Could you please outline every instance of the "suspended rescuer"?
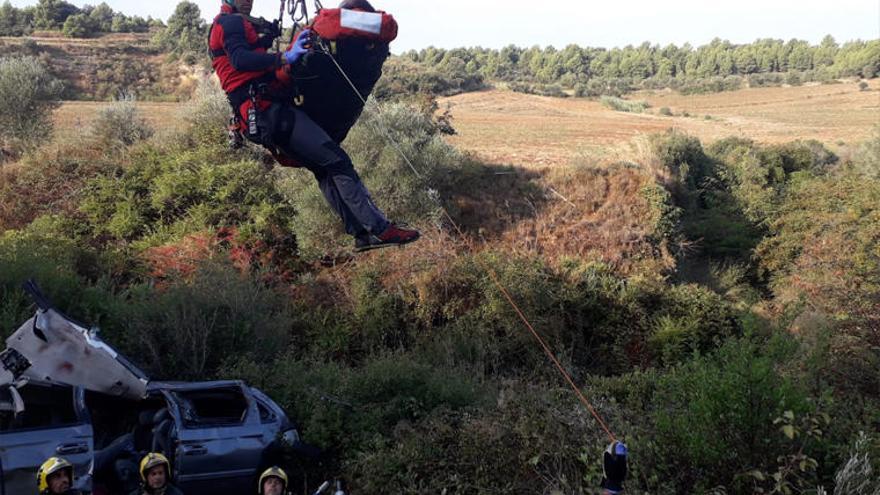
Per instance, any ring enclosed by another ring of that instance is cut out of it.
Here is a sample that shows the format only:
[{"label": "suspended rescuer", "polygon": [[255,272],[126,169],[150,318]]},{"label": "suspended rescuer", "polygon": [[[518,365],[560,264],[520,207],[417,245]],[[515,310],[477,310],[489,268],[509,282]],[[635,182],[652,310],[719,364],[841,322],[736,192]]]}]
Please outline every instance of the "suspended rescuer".
[{"label": "suspended rescuer", "polygon": [[627,464],[628,450],[625,444],[615,440],[608,447],[604,452],[603,457],[603,477],[601,485],[603,495],[618,495],[624,492],[624,482],[627,475]]},{"label": "suspended rescuer", "polygon": [[183,495],[181,491],[171,484],[172,473],[169,460],[162,454],[153,452],[148,454],[141,460],[139,470],[141,481],[141,486],[130,495]]},{"label": "suspended rescuer", "polygon": [[44,462],[40,467],[37,474],[37,480],[38,490],[40,495],[81,495],[80,491],[72,488],[74,477],[74,470],[72,465],[67,460],[57,457],[51,457]]},{"label": "suspended rescuer", "polygon": [[308,29],[303,31],[287,52],[267,53],[273,35],[259,36],[257,27],[250,16],[253,0],[222,0],[221,13],[214,19],[209,36],[209,48],[213,67],[236,115],[250,140],[263,145],[277,156],[276,152],[291,158],[313,173],[326,200],[343,222],[346,232],[355,238],[355,250],[360,251],[413,242],[419,238],[419,232],[389,221],[381,210],[376,206],[345,151],[309,116],[291,102],[278,97],[279,84],[275,79],[275,71],[283,66],[294,67],[311,49],[311,34]]}]

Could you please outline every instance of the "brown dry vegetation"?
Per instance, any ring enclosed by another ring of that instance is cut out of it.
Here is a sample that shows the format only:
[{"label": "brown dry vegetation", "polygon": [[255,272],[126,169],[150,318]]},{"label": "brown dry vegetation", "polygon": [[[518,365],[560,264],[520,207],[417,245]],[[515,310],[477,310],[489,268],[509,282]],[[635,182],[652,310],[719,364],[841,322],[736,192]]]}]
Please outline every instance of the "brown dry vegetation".
[{"label": "brown dry vegetation", "polygon": [[[66,101],[53,113],[53,119],[58,137],[62,139],[75,138],[85,132],[97,117],[100,110],[108,106],[109,102],[70,101]],[[176,127],[175,117],[181,107],[181,103],[163,102],[149,102],[139,101],[134,103],[139,112],[154,130],[159,130],[169,126]]]},{"label": "brown dry vegetation", "polygon": [[188,98],[194,89],[194,75],[203,71],[197,67],[191,67],[178,63],[167,62],[167,54],[150,44],[151,33],[113,33],[90,39],[76,39],[47,35],[53,33],[37,33],[39,36],[23,37],[0,37],[0,53],[12,55],[28,55],[37,56],[45,62],[52,74],[65,82],[65,98],[80,99],[105,99],[115,97],[121,89],[143,97],[167,100]]},{"label": "brown dry vegetation", "polygon": [[[778,143],[801,139],[817,139],[833,147],[840,141],[850,144],[867,139],[872,125],[880,123],[880,81],[872,80],[871,91],[860,91],[856,83],[797,87],[744,89],[739,91],[687,96],[672,92],[645,92],[632,95],[632,99],[646,100],[653,107],[645,114],[624,113],[611,110],[592,100],[551,98],[496,90],[458,95],[441,100],[441,109],[450,104],[454,125],[459,134],[449,139],[454,145],[475,152],[483,159],[491,162],[531,167],[545,167],[569,163],[578,154],[628,141],[638,135],[659,132],[672,128],[694,135],[707,144],[727,136],[741,136],[765,143]],[[669,107],[675,115],[671,117],[659,115],[658,108]],[[686,111],[691,117],[681,116]]]}]

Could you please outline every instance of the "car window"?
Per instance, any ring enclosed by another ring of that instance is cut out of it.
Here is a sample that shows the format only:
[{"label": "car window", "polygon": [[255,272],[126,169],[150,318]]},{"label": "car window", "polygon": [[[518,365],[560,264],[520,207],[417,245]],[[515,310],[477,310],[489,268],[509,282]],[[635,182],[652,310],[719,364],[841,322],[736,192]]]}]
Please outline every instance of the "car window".
[{"label": "car window", "polygon": [[[0,432],[33,429],[55,428],[79,423],[75,405],[74,389],[67,387],[29,384],[19,389],[19,393],[25,405],[25,410],[17,416],[8,407],[0,407]],[[3,390],[0,394],[0,402],[5,403],[11,400],[11,395],[8,390]]]},{"label": "car window", "polygon": [[243,423],[246,417],[248,408],[248,402],[240,387],[232,387],[195,391],[175,392],[174,395],[180,407],[183,422],[185,427],[202,427],[222,425],[231,425]]},{"label": "car window", "polygon": [[257,404],[259,412],[261,423],[267,424],[268,423],[274,423],[277,419],[276,414],[270,410],[266,405],[259,401],[257,401]]}]

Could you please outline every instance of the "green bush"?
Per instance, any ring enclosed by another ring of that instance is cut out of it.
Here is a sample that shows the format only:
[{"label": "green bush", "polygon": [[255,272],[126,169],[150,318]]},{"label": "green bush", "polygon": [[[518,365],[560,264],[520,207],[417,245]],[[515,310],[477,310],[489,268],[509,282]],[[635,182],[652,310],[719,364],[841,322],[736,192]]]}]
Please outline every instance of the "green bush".
[{"label": "green bush", "polygon": [[723,77],[719,76],[710,78],[698,79],[688,79],[676,85],[679,92],[685,95],[710,93],[728,91],[734,91],[740,89],[743,82],[743,78],[738,76],[729,76]]},{"label": "green bush", "polygon": [[767,346],[746,339],[728,341],[716,354],[695,358],[660,377],[655,394],[652,417],[657,429],[653,440],[660,478],[674,482],[677,493],[702,493],[719,486],[726,487],[737,494],[749,490],[739,476],[753,469],[770,471],[776,467],[777,457],[787,451],[787,446],[773,421],[789,409],[799,415],[808,409],[805,392],[789,379],[776,372],[776,364],[791,353],[790,346],[781,339]]},{"label": "green bush", "polygon": [[616,111],[636,113],[641,113],[651,107],[646,101],[636,101],[626,100],[611,96],[602,96],[599,101],[605,106]]},{"label": "green bush", "polygon": [[880,125],[874,127],[874,129],[870,138],[860,145],[859,145],[853,158],[851,165],[853,169],[857,174],[870,178],[876,179],[880,178]]},{"label": "green bush", "polygon": [[88,139],[87,142],[55,142],[21,158],[22,166],[8,169],[0,172],[0,230],[14,228],[22,228],[41,215],[53,215],[74,216],[79,206],[80,194],[86,182],[116,166],[113,162],[117,157],[108,157],[93,148],[92,144]]},{"label": "green bush", "polygon": [[486,87],[483,77],[478,74],[471,74],[451,66],[429,67],[411,62],[400,57],[391,57],[383,68],[383,74],[372,93],[375,98],[380,101],[396,100],[405,95],[418,95],[449,96],[465,92],[481,90]]},{"label": "green bush", "polygon": [[663,291],[661,307],[655,314],[654,330],[648,341],[649,348],[665,363],[672,363],[680,361],[696,352],[705,352],[719,346],[728,339],[740,333],[740,325],[731,307],[717,294],[705,288],[695,285],[680,285]]},{"label": "green bush", "polygon": [[667,116],[673,116],[673,112],[671,111],[669,107],[661,107],[658,112],[660,115]]},{"label": "green bush", "polygon": [[474,378],[455,369],[441,369],[424,364],[410,354],[375,355],[358,367],[347,367],[332,363],[311,361],[288,356],[273,362],[267,361],[258,356],[253,359],[243,359],[227,369],[226,373],[244,378],[268,393],[291,414],[291,418],[301,426],[307,441],[323,448],[336,450],[345,459],[373,449],[375,442],[393,435],[394,431],[427,416],[437,409],[462,410],[484,403],[487,391]]},{"label": "green bush", "polygon": [[689,190],[696,190],[707,177],[711,176],[713,172],[712,162],[706,155],[700,142],[697,138],[678,131],[670,130],[665,133],[650,135],[651,150],[672,181],[673,193],[680,194],[682,188]]},{"label": "green bush", "polygon": [[106,338],[123,349],[126,355],[145,369],[153,379],[196,380],[216,376],[219,369],[237,359],[271,360],[286,348],[293,330],[293,317],[288,299],[281,293],[268,288],[257,277],[245,274],[224,262],[204,262],[191,280],[173,280],[160,290],[150,283],[132,285],[128,290],[126,299],[113,306],[104,329]]},{"label": "green bush", "polygon": [[258,240],[289,257],[295,246],[292,225],[294,210],[288,199],[278,190],[275,176],[258,163],[230,156],[227,149],[202,147],[190,150],[180,149],[159,150],[148,145],[132,154],[128,165],[91,180],[84,191],[79,209],[85,218],[81,228],[93,238],[107,245],[130,245],[143,249],[179,240],[186,235],[214,228],[233,227],[246,239]]},{"label": "green bush", "polygon": [[51,118],[52,110],[61,104],[59,100],[64,85],[52,76],[44,64],[34,57],[27,56],[18,58],[0,57],[0,101],[9,111],[0,113],[0,147],[17,151],[31,149],[51,139],[53,123]]},{"label": "green bush", "polygon": [[93,280],[102,275],[98,268],[97,254],[79,244],[60,218],[46,216],[32,222],[27,228],[19,230],[8,230],[0,235],[0,330],[0,340],[4,338],[34,313],[32,302],[21,289],[23,283],[32,278],[59,308],[80,317],[97,316],[100,306],[89,295],[101,295],[101,284],[95,284]]},{"label": "green bush", "polygon": [[353,486],[364,492],[424,493],[442,487],[451,493],[507,494],[513,493],[589,493],[599,482],[601,466],[596,462],[606,440],[602,431],[588,413],[577,405],[570,391],[562,389],[542,389],[526,386],[508,386],[500,391],[496,405],[475,411],[461,411],[439,408],[420,421],[399,426],[391,436],[376,441],[372,448],[361,452],[349,464]]},{"label": "green bush", "polygon": [[771,276],[771,284],[779,302],[796,306],[802,304],[841,320],[880,321],[876,306],[880,296],[880,281],[877,268],[880,264],[880,253],[877,252],[875,238],[880,230],[877,212],[880,196],[880,181],[848,172],[798,181],[787,192],[778,212],[770,224],[770,234],[759,246],[757,252],[762,268]]},{"label": "green bush", "polygon": [[131,145],[149,138],[153,135],[153,130],[139,112],[132,99],[123,99],[101,109],[91,127],[91,133],[103,150],[110,152],[118,152]]}]

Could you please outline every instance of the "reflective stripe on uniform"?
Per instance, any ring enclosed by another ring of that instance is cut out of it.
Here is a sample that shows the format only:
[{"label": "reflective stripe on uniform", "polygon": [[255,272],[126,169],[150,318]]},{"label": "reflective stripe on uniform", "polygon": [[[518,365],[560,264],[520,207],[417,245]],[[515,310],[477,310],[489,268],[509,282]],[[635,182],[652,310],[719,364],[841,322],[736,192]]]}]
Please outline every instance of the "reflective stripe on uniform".
[{"label": "reflective stripe on uniform", "polygon": [[341,27],[346,28],[359,30],[377,35],[381,33],[382,23],[382,14],[357,11],[345,9],[340,9],[340,21]]}]

